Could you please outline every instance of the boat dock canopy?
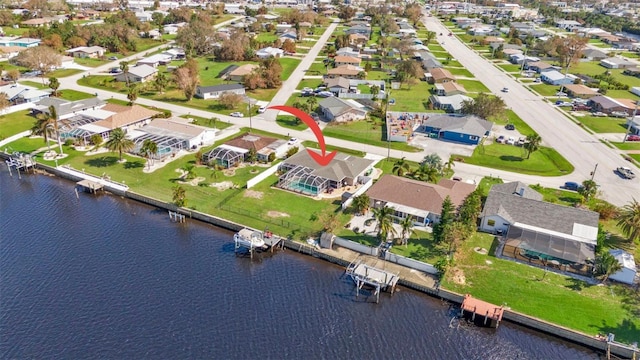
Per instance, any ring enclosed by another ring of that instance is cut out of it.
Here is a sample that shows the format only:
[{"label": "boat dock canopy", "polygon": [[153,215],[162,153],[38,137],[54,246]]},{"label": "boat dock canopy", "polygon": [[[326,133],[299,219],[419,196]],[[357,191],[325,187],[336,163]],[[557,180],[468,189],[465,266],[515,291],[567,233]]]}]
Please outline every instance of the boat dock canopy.
[{"label": "boat dock canopy", "polygon": [[94,193],[99,190],[103,190],[103,185],[100,183],[96,182],[86,179],[79,181],[76,184],[89,191],[93,193]]}]

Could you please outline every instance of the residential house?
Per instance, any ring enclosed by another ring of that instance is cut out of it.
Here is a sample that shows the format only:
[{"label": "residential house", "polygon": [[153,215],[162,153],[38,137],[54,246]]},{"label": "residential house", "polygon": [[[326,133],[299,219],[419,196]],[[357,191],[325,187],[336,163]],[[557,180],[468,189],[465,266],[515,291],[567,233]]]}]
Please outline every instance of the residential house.
[{"label": "residential house", "polygon": [[186,56],[184,49],[177,47],[165,50],[162,54],[171,57],[172,60],[183,60],[187,57]]},{"label": "residential house", "polygon": [[350,187],[366,183],[371,180],[365,174],[371,171],[375,161],[341,153],[337,153],[331,161],[325,166],[320,166],[308,152],[312,151],[319,154],[316,150],[307,149],[307,151],[299,151],[294,155],[286,159],[279,165],[278,169],[281,174],[279,178],[277,186],[283,189],[306,195],[317,196],[323,193],[346,187],[350,190]]},{"label": "residential house", "polygon": [[636,66],[637,64],[631,61],[629,61],[619,57],[612,57],[604,59],[600,60],[600,65],[606,68],[613,69],[623,69]]},{"label": "residential house", "polygon": [[325,80],[325,84],[328,90],[335,94],[336,96],[340,93],[348,93],[351,88],[350,79],[342,77],[334,78]]},{"label": "residential house", "polygon": [[426,51],[421,51],[423,52],[419,52],[422,68],[428,71],[429,71],[436,68],[442,68],[443,66],[439,60],[431,53]]},{"label": "residential house", "polygon": [[289,30],[279,35],[279,39],[283,42],[287,40],[296,41],[298,37],[295,29],[291,29],[293,30]]},{"label": "residential house", "polygon": [[573,29],[581,26],[581,23],[578,22],[574,20],[566,20],[562,19],[564,20],[558,20],[555,22],[555,26],[562,29],[570,31],[574,30]]},{"label": "residential house", "polygon": [[582,51],[582,57],[588,60],[593,60],[598,61],[607,58],[607,54],[604,52],[600,50],[588,48],[587,48]]},{"label": "residential house", "polygon": [[13,46],[0,46],[0,58],[3,59],[11,59],[19,55],[19,53],[27,49],[25,47]]},{"label": "residential house", "polygon": [[389,207],[395,210],[393,216],[398,222],[407,217],[412,219],[415,226],[428,226],[439,222],[443,203],[448,195],[455,209],[463,203],[465,198],[475,190],[475,185],[443,178],[436,184],[416,180],[392,175],[383,175],[366,193],[370,200],[370,207],[375,208]]},{"label": "residential house", "polygon": [[473,115],[461,116],[457,116],[441,114],[430,114],[426,120],[422,120],[420,130],[432,134],[439,139],[443,140],[456,142],[466,144],[475,145],[479,144],[481,140],[489,135],[492,127],[493,123]]},{"label": "residential house", "polygon": [[431,75],[426,78],[429,83],[436,84],[450,82],[452,82],[456,80],[455,76],[450,73],[447,69],[441,68],[432,68],[429,73]]},{"label": "residential house", "polygon": [[[624,70],[623,73],[625,75],[639,77],[640,79],[640,67],[636,67],[638,66],[634,67],[631,67]],[[2,49],[0,46],[0,51],[2,51]]]},{"label": "residential house", "polygon": [[150,122],[152,118],[160,113],[138,105],[127,106],[112,104],[106,104],[102,108],[83,111],[78,116],[72,117],[62,122],[61,135],[62,139],[73,138],[78,139],[87,143],[91,142],[90,137],[98,133],[103,139],[107,140],[114,129],[120,128],[126,132],[136,129]]},{"label": "residential house", "polygon": [[52,106],[56,109],[57,120],[64,120],[78,115],[79,114],[88,110],[95,110],[103,108],[106,104],[106,102],[96,97],[72,101],[71,101],[56,97],[46,97],[35,103],[31,111],[34,115],[40,113],[49,114],[49,107]]},{"label": "residential house", "polygon": [[293,29],[293,25],[285,23],[280,23],[275,26],[276,32],[276,34],[282,34]]},{"label": "residential house", "polygon": [[13,36],[7,37],[0,37],[0,46],[15,46],[24,48],[28,48],[37,46],[41,43],[41,39]]},{"label": "residential house", "polygon": [[33,87],[20,84],[7,84],[9,85],[0,86],[0,93],[4,93],[8,102],[9,102],[10,106],[19,104],[28,103],[33,103],[45,98],[49,97],[51,90],[40,90]]},{"label": "residential house", "polygon": [[135,12],[135,15],[139,22],[150,22],[154,19],[152,18],[153,14],[154,13],[150,12],[142,11],[144,12]]},{"label": "residential house", "polygon": [[156,143],[158,150],[156,153],[151,155],[154,159],[159,160],[163,159],[182,150],[191,150],[204,145],[210,145],[214,143],[217,129],[190,124],[187,119],[180,118],[158,119],[152,120],[146,125],[135,130],[128,131],[127,135],[136,144],[133,153],[139,153],[144,144],[145,140],[152,140]]},{"label": "residential house", "polygon": [[106,49],[102,47],[98,46],[92,46],[90,47],[82,46],[67,50],[66,53],[75,58],[98,58],[104,56]]},{"label": "residential house", "polygon": [[357,50],[352,49],[354,48],[348,47],[342,47],[344,48],[340,48],[336,53],[336,56],[357,57],[355,58],[360,57],[360,52]]},{"label": "residential house", "polygon": [[166,65],[170,64],[173,59],[171,55],[161,53],[159,54],[155,54],[137,61],[137,65],[147,65],[155,68],[161,65]]},{"label": "residential house", "polygon": [[202,155],[203,162],[209,164],[216,164],[225,168],[229,168],[234,167],[246,161],[251,151],[255,153],[258,161],[266,162],[271,153],[275,153],[277,158],[283,156],[288,148],[287,141],[254,134],[245,134],[228,141],[223,144]]},{"label": "residential house", "polygon": [[245,95],[245,89],[244,85],[240,84],[221,84],[223,85],[207,86],[198,86],[196,90],[195,97],[205,99],[217,99],[224,93],[231,93],[241,95]]},{"label": "residential house", "polygon": [[350,65],[343,65],[332,69],[328,70],[326,75],[324,75],[325,80],[328,79],[340,77],[344,77],[350,79],[358,79],[361,73],[364,73],[364,69],[356,66]]},{"label": "residential house", "polygon": [[520,65],[523,63],[536,62],[540,61],[540,59],[536,57],[530,56],[526,56],[522,54],[514,54],[509,57],[509,60],[511,63]]},{"label": "residential house", "polygon": [[365,36],[370,39],[371,35],[371,29],[369,26],[363,25],[356,25],[352,26],[346,30],[345,29],[345,34],[349,35],[354,34],[360,34]]},{"label": "residential house", "polygon": [[579,98],[588,99],[595,96],[599,95],[597,89],[590,88],[582,84],[569,84],[564,87],[565,91],[569,97],[575,98]]},{"label": "residential house", "polygon": [[344,56],[338,56],[334,57],[334,62],[336,67],[344,65],[347,65],[360,66],[362,60],[358,57]]},{"label": "residential house", "polygon": [[365,35],[356,33],[354,34],[350,34],[349,37],[349,43],[350,45],[359,46],[363,46],[367,44],[369,40],[369,38]]},{"label": "residential house", "polygon": [[549,71],[558,70],[559,68],[552,65],[548,63],[542,61],[538,61],[536,62],[530,62],[525,64],[525,68],[529,70],[534,71],[539,74]]},{"label": "residential house", "polygon": [[635,279],[637,275],[638,270],[637,270],[633,255],[621,249],[610,249],[609,252],[621,265],[621,269],[617,272],[609,276],[609,279],[623,283],[632,285],[635,283]]},{"label": "residential house", "polygon": [[322,99],[318,104],[323,117],[332,122],[342,122],[362,120],[366,119],[367,112],[362,105],[354,101],[333,96]]},{"label": "residential house", "polygon": [[255,70],[259,68],[259,65],[253,64],[246,64],[239,66],[228,73],[226,77],[226,80],[243,83],[245,76],[246,76]]},{"label": "residential house", "polygon": [[50,18],[32,18],[34,19],[29,19],[25,21],[22,21],[20,24],[26,27],[41,27],[46,26],[52,23],[52,19]]},{"label": "residential house", "polygon": [[626,113],[630,116],[632,115],[635,108],[635,102],[631,100],[627,99],[614,99],[607,96],[600,95],[589,98],[589,104],[593,110],[598,112],[602,112],[606,114],[610,114],[614,112],[622,112]]},{"label": "residential house", "polygon": [[121,72],[113,76],[118,81],[126,82],[127,81],[134,83],[143,83],[148,81],[154,78],[158,71],[156,68],[148,65],[140,65],[130,68],[129,68],[127,72]]},{"label": "residential house", "polygon": [[556,70],[550,70],[552,71],[547,71],[541,74],[540,79],[544,82],[551,85],[566,85],[575,83],[576,76],[567,73],[566,75]]},{"label": "residential house", "polygon": [[464,95],[467,93],[466,89],[461,85],[455,82],[447,82],[445,83],[435,84],[435,94],[439,96],[450,96],[459,94]]},{"label": "residential house", "polygon": [[584,275],[591,276],[595,257],[595,248],[597,240],[599,214],[593,211],[544,202],[541,194],[520,182],[511,182],[492,186],[481,214],[480,230],[504,235],[502,255],[538,266],[553,266],[559,269]]},{"label": "residential house", "polygon": [[270,47],[265,47],[267,48],[258,49],[260,50],[256,51],[256,56],[261,59],[267,59],[271,57],[280,58],[284,53],[285,52],[281,49]]},{"label": "residential house", "polygon": [[449,113],[458,113],[461,111],[464,101],[472,101],[473,99],[465,95],[459,94],[447,96],[431,95],[429,98],[430,103],[433,104],[434,109],[439,110],[443,110]]}]

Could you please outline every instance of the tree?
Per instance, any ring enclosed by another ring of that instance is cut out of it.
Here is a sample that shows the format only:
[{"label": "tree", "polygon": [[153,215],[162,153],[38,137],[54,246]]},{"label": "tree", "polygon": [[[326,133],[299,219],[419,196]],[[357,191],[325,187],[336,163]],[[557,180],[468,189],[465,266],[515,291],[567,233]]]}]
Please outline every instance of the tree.
[{"label": "tree", "polygon": [[59,95],[58,88],[60,87],[60,83],[58,79],[55,77],[51,77],[49,80],[49,82],[48,87],[52,89],[53,91],[51,94],[51,96],[56,97]]},{"label": "tree", "polygon": [[188,59],[184,64],[174,71],[174,80],[176,84],[183,92],[185,96],[187,101],[190,101],[193,97],[196,91],[197,87],[199,83],[199,73],[198,66],[197,62],[193,59]]},{"label": "tree", "polygon": [[410,166],[408,162],[404,159],[406,158],[404,157],[395,162],[391,171],[395,174],[399,176],[403,176],[404,174],[410,170]]},{"label": "tree", "polygon": [[474,115],[484,119],[493,118],[499,118],[504,116],[506,112],[506,106],[502,98],[484,93],[480,93],[475,99],[463,101],[461,111],[463,114]]},{"label": "tree", "polygon": [[478,217],[479,217],[482,210],[482,195],[481,190],[477,189],[475,190],[466,197],[459,209],[458,214],[459,221],[469,227],[470,229],[475,230],[477,226]]},{"label": "tree", "polygon": [[156,142],[150,139],[145,139],[141,147],[140,151],[147,160],[148,167],[149,169],[154,158],[158,151],[158,147]]},{"label": "tree", "polygon": [[223,106],[226,109],[235,109],[237,105],[241,103],[243,99],[242,95],[237,94],[229,92],[224,92],[219,96],[218,100],[219,104]]},{"label": "tree", "polygon": [[161,71],[159,72],[158,72],[154,80],[154,83],[156,87],[160,94],[163,94],[165,89],[168,86],[170,78],[163,72]]},{"label": "tree", "polygon": [[529,159],[531,154],[532,153],[538,150],[542,141],[540,136],[536,133],[529,135],[526,137],[526,141],[523,146],[524,148],[527,152],[527,159]]},{"label": "tree", "polygon": [[433,154],[426,155],[423,159],[422,163],[434,168],[440,172],[442,171],[443,167],[442,160],[440,156],[436,153],[431,153]]},{"label": "tree", "polygon": [[445,163],[445,167],[448,172],[450,172],[455,165],[455,162],[453,156],[450,156],[449,160]]},{"label": "tree", "polygon": [[622,266],[619,262],[613,255],[606,251],[598,256],[596,260],[596,274],[600,276],[603,284],[604,284],[611,275],[616,273],[622,269]]},{"label": "tree", "polygon": [[17,81],[20,77],[20,71],[16,69],[10,69],[12,70],[8,70],[6,75],[9,80],[14,82],[15,84]]},{"label": "tree", "polygon": [[127,61],[122,61],[119,63],[119,67],[121,71],[124,75],[127,86],[129,86],[129,74],[128,76],[129,68],[129,62]]},{"label": "tree", "polygon": [[[370,88],[371,93],[373,96],[373,100],[376,100],[379,94],[380,90],[380,86],[376,85],[372,85]],[[368,61],[367,65],[368,65],[371,67],[370,63]],[[371,68],[370,70],[367,71],[371,71]],[[366,67],[365,68],[366,70]]]},{"label": "tree", "polygon": [[[214,50],[213,43],[214,35],[215,33],[211,23],[211,16],[192,16],[188,24],[180,28],[176,36],[176,43],[184,49],[186,54],[190,57],[195,56],[199,56],[211,54]],[[237,61],[241,59],[233,59]]]},{"label": "tree", "polygon": [[318,100],[317,99],[315,96],[310,96],[312,97],[308,97],[306,101],[307,107],[308,112],[313,112],[316,108],[318,104]]},{"label": "tree", "polygon": [[125,132],[120,128],[115,128],[110,134],[109,139],[104,146],[111,151],[119,153],[119,159],[121,163],[123,160],[122,153],[124,152],[134,150],[135,144],[132,140],[127,138]]},{"label": "tree", "polygon": [[442,242],[445,238],[446,232],[449,227],[453,222],[455,215],[454,211],[454,207],[450,197],[448,195],[443,202],[439,221],[434,224],[433,229],[433,238],[436,243]]},{"label": "tree", "polygon": [[401,238],[402,242],[406,247],[408,244],[408,240],[410,237],[414,232],[414,222],[412,216],[408,215],[400,221],[401,231]]},{"label": "tree", "polygon": [[49,140],[50,137],[55,135],[57,131],[57,116],[55,107],[53,105],[48,108],[48,113],[43,112],[37,115],[37,119],[33,126],[31,130],[32,135],[42,135],[50,151]]},{"label": "tree", "polygon": [[551,39],[554,46],[554,49],[552,55],[558,56],[561,68],[569,68],[571,64],[577,63],[581,56],[583,50],[586,46],[589,40],[589,37],[584,37],[573,35],[574,36],[560,37],[558,36]]},{"label": "tree", "polygon": [[185,189],[181,186],[180,185],[176,185],[173,189],[172,199],[173,199],[175,205],[179,207],[185,207],[187,202],[186,197],[186,193]]},{"label": "tree", "polygon": [[617,225],[621,228],[623,233],[628,237],[629,241],[633,242],[636,240],[640,239],[640,203],[634,197],[631,202],[632,203],[627,204],[621,208],[620,212],[616,219],[617,219]]},{"label": "tree", "polygon": [[426,163],[422,163],[418,168],[415,173],[414,177],[420,180],[429,182],[434,183],[438,181],[438,175],[439,171],[434,167]]},{"label": "tree", "polygon": [[5,109],[11,105],[6,93],[0,93],[0,112],[1,114],[4,110]]},{"label": "tree", "polygon": [[44,84],[44,79],[49,72],[61,65],[61,55],[51,48],[43,45],[41,46],[32,47],[23,51],[17,56],[15,58],[15,63],[33,70],[37,70],[41,72],[41,76],[43,80],[43,86]]},{"label": "tree", "polygon": [[283,43],[281,49],[286,52],[289,53],[295,53],[296,51],[296,42],[290,39],[286,39]]},{"label": "tree", "polygon": [[134,83],[129,85],[127,93],[127,97],[129,101],[129,106],[135,105],[134,104],[137,99],[139,91],[138,85]]},{"label": "tree", "polygon": [[395,209],[385,206],[381,208],[374,208],[373,211],[374,217],[376,220],[376,227],[377,235],[380,240],[381,244],[387,240],[390,234],[395,234],[396,232],[393,226],[393,222],[391,217]]},{"label": "tree", "polygon": [[360,214],[365,214],[368,209],[370,205],[370,200],[369,196],[365,193],[353,198],[353,200],[352,205],[355,213]]},{"label": "tree", "polygon": [[405,10],[404,14],[412,23],[414,27],[415,27],[422,16],[422,11],[421,6],[417,3],[411,3],[413,4],[408,4]]},{"label": "tree", "polygon": [[248,152],[246,157],[246,161],[253,164],[254,163],[256,162],[257,158],[257,152],[255,148],[253,147],[251,147]]},{"label": "tree", "polygon": [[231,33],[228,39],[223,40],[219,47],[215,48],[214,52],[217,60],[230,61],[235,61],[250,60],[245,56],[249,53],[247,51],[250,47],[251,42],[248,36],[242,31],[237,30]]},{"label": "tree", "polygon": [[181,168],[183,175],[182,174],[183,179],[188,181],[189,180],[195,179],[197,175],[195,171],[195,166],[192,164],[186,164]]},{"label": "tree", "polygon": [[341,6],[338,13],[338,18],[344,21],[351,19],[354,15],[355,17],[356,9],[349,6]]},{"label": "tree", "polygon": [[597,194],[597,186],[598,186],[595,181],[589,179],[582,182],[582,187],[578,188],[578,192],[582,197],[584,202],[586,202]]}]

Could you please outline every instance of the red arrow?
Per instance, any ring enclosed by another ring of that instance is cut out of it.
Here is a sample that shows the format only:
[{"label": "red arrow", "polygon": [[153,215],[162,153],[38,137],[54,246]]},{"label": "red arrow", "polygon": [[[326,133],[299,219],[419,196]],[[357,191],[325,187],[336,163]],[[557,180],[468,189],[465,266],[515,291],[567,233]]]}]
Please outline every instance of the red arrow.
[{"label": "red arrow", "polygon": [[277,105],[278,106],[271,106],[267,109],[271,109],[283,111],[295,116],[300,119],[306,124],[307,124],[317,138],[322,154],[319,154],[307,148],[309,154],[319,165],[324,166],[328,165],[338,152],[335,150],[327,155],[324,137],[318,125],[311,116],[299,109],[293,107]]}]

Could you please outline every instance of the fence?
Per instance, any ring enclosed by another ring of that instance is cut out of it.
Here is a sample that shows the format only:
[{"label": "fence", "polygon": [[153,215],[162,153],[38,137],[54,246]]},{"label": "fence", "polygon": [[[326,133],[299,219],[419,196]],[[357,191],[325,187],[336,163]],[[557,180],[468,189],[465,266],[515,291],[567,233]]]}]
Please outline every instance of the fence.
[{"label": "fence", "polygon": [[273,174],[277,171],[279,164],[276,164],[271,167],[265,171],[259,174],[253,178],[247,181],[247,186],[246,184],[247,189],[249,189],[256,185],[267,178],[269,176]]},{"label": "fence", "polygon": [[389,251],[385,252],[385,260],[404,266],[427,273],[435,275],[439,274],[436,268],[430,264],[411,259],[400,255],[395,254]]},{"label": "fence", "polygon": [[334,237],[334,244],[351,250],[370,255],[374,256],[378,256],[378,251],[379,251],[377,247],[375,248],[348,240],[338,237]]},{"label": "fence", "polygon": [[373,179],[368,177],[368,181],[364,184],[346,200],[341,204],[342,209],[344,210],[349,206],[350,206],[353,201],[354,198],[362,194],[373,185]]}]

